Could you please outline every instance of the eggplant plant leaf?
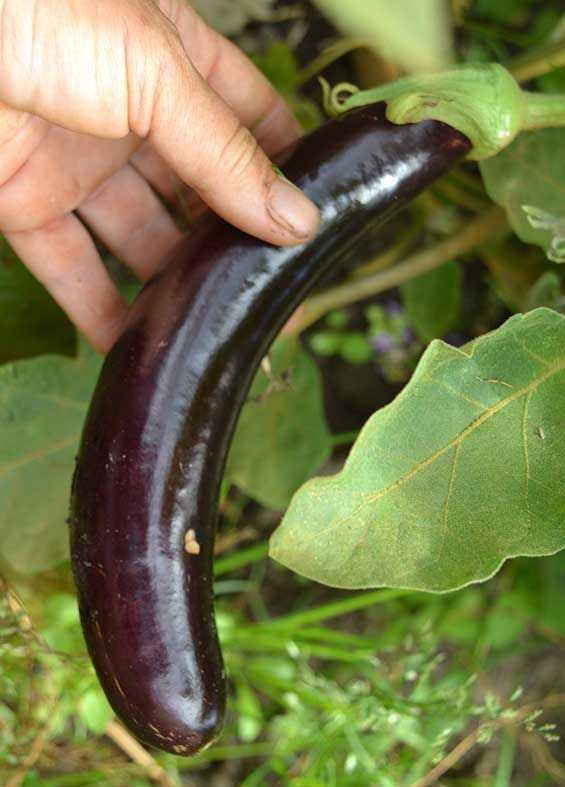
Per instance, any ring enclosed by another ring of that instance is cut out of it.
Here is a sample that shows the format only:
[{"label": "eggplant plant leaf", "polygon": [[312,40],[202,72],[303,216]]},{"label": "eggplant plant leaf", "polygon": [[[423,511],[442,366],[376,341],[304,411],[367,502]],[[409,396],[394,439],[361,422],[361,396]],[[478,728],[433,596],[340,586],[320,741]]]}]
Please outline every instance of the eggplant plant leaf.
[{"label": "eggplant plant leaf", "polygon": [[436,340],[427,348],[409,384],[391,404],[376,413],[365,425],[342,471],[335,476],[313,479],[296,492],[283,520],[271,539],[270,556],[302,575],[335,587],[354,588],[391,586],[441,592],[486,579],[509,557],[553,554],[565,546],[565,316],[542,307],[524,315],[515,315],[497,330],[458,349]]},{"label": "eggplant plant leaf", "polygon": [[511,226],[521,240],[540,246],[553,261],[563,262],[565,258],[565,136],[562,129],[547,128],[539,131],[523,133],[507,148],[494,157],[480,163],[481,173],[489,196],[505,209]]},{"label": "eggplant plant leaf", "polygon": [[71,355],[75,352],[76,336],[72,324],[44,288],[25,267],[0,235],[0,363],[48,353],[59,353]]},{"label": "eggplant plant leaf", "polygon": [[292,337],[282,336],[275,343],[269,355],[270,368],[268,375],[263,368],[258,372],[252,385],[249,396],[240,416],[226,467],[225,478],[234,483],[256,500],[273,508],[285,508],[294,492],[331,454],[331,439],[324,417],[319,373],[315,364]]},{"label": "eggplant plant leaf", "polygon": [[461,267],[455,262],[448,262],[443,265],[406,282],[401,287],[403,302],[408,318],[420,338],[426,342],[444,335],[452,328],[459,315],[462,275]]},{"label": "eggplant plant leaf", "polygon": [[388,0],[314,0],[314,4],[345,34],[361,38],[371,44],[377,51],[409,72],[432,71],[447,67],[453,60],[452,39],[448,4],[443,0],[405,0],[399,3],[392,3]]},{"label": "eggplant plant leaf", "polygon": [[101,358],[83,341],[77,358],[49,355],[0,365],[0,557],[14,569],[23,573],[50,569],[68,557],[68,529],[65,523],[68,507],[71,480],[83,421],[101,364]]}]

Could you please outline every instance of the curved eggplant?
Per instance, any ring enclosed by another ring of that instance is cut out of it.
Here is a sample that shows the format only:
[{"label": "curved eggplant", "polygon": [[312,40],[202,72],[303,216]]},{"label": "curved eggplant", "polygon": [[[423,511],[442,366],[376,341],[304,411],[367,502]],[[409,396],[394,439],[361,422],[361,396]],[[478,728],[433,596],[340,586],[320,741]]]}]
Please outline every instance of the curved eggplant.
[{"label": "curved eggplant", "polygon": [[385,120],[383,103],[352,111],[302,138],[284,157],[284,172],[322,209],[318,236],[299,247],[279,248],[250,237],[214,216],[208,216],[177,246],[167,267],[145,286],[131,309],[128,325],[105,361],[85,425],[73,484],[71,510],[71,554],[84,633],[99,679],[117,715],[140,740],[166,751],[190,756],[208,744],[220,733],[225,703],[225,676],[213,617],[213,549],[219,487],[232,432],[257,367],[282,326],[322,274],[351,252],[362,248],[366,230],[378,225],[461,159],[471,149],[468,140],[456,130],[435,120],[397,127]]}]

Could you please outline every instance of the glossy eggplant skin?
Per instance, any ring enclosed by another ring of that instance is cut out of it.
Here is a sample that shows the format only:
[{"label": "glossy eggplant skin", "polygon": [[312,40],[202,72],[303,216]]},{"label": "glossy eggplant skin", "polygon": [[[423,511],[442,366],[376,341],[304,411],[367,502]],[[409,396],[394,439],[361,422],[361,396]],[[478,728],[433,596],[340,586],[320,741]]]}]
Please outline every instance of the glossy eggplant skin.
[{"label": "glossy eggplant skin", "polygon": [[73,484],[71,508],[71,554],[84,633],[99,679],[116,713],[138,738],[162,750],[190,756],[211,742],[221,730],[225,701],[225,681],[213,610],[213,550],[219,488],[230,439],[255,371],[281,327],[322,274],[356,249],[362,249],[365,230],[382,222],[460,160],[471,149],[467,139],[449,126],[433,121],[399,127],[386,122],[382,103],[359,109],[329,123],[299,141],[280,158],[286,175],[321,207],[321,228],[315,239],[296,248],[280,248],[254,239],[214,216],[207,216],[178,246],[164,270],[147,284],[132,307],[127,327],[105,361],[85,425]]}]

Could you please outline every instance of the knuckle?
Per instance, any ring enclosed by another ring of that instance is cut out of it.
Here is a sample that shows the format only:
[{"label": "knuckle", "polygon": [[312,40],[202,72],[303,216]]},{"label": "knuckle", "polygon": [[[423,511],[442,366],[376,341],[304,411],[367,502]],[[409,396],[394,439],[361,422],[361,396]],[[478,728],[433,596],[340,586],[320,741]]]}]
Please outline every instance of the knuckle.
[{"label": "knuckle", "polygon": [[164,94],[171,91],[170,84],[174,80],[184,57],[186,57],[178,31],[174,25],[160,10],[154,7],[149,19],[129,19],[124,32],[124,45],[127,75],[128,97],[128,128],[142,138],[146,137],[151,130],[155,114]]},{"label": "knuckle", "polygon": [[255,162],[259,154],[259,146],[257,141],[251,132],[245,126],[239,125],[233,134],[223,146],[220,153],[218,161],[218,167],[232,179],[241,179],[247,175]]}]

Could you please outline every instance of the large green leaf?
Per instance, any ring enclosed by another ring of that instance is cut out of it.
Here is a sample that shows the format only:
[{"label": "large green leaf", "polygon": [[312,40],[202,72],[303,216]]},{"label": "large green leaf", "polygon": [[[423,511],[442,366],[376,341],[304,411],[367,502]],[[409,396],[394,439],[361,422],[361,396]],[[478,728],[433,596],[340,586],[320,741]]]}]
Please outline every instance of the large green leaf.
[{"label": "large green leaf", "polygon": [[319,375],[316,365],[301,349],[297,341],[291,337],[283,336],[277,340],[270,353],[271,371],[269,377],[263,370],[259,371],[252,386],[248,400],[242,411],[228,460],[225,476],[259,502],[274,508],[285,508],[293,493],[331,454],[331,439],[324,419]]},{"label": "large green leaf", "polygon": [[6,364],[0,367],[0,556],[19,572],[32,572],[50,568],[68,556],[68,536],[66,523],[70,485],[79,439],[85,414],[101,362],[99,357],[85,343],[76,359],[48,356]]},{"label": "large green leaf", "polygon": [[377,51],[398,64],[405,70],[413,72],[436,70],[446,67],[452,60],[452,46],[448,3],[444,0],[403,0],[395,3],[385,0],[314,0],[314,4],[344,33],[361,38],[372,43]]},{"label": "large green leaf", "polygon": [[75,348],[75,333],[71,323],[42,286],[23,265],[0,235],[0,363],[52,352],[72,354]]},{"label": "large green leaf", "polygon": [[[522,133],[511,145],[496,156],[480,163],[480,168],[487,191],[492,199],[505,208],[512,227],[521,240],[541,246],[552,258],[556,258],[559,248],[565,244],[565,134],[563,130],[547,128],[536,132]],[[540,228],[546,215],[546,229]]]},{"label": "large green leaf", "polygon": [[347,587],[390,586],[445,591],[490,577],[507,557],[550,554],[565,547],[565,317],[546,308],[510,318],[501,328],[458,350],[436,339],[428,348],[411,381],[393,403],[376,413],[364,427],[341,473],[307,482],[295,495],[283,521],[271,540],[271,556],[299,573],[329,585]]}]

